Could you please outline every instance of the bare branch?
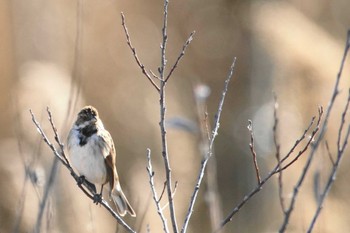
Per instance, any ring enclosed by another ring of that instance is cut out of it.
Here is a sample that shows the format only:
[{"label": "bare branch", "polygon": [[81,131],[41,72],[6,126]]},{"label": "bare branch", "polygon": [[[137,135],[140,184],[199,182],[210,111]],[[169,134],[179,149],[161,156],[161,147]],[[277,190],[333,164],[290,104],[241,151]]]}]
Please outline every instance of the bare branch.
[{"label": "bare branch", "polygon": [[167,183],[167,194],[169,205],[170,218],[171,220],[173,231],[174,233],[178,233],[178,227],[176,219],[175,207],[173,198],[172,183],[172,176],[170,163],[168,149],[166,133],[165,124],[166,107],[165,90],[166,81],[165,80],[165,69],[167,61],[166,58],[167,34],[168,10],[168,6],[169,2],[168,0],[164,0],[163,21],[162,35],[161,54],[161,63],[158,69],[160,76],[161,81],[160,82],[160,92],[159,90],[160,98],[160,124],[159,122],[161,134],[162,150],[162,155],[164,164],[165,172]]},{"label": "bare branch", "polygon": [[[319,129],[321,119],[322,119],[323,112],[323,108],[321,106],[319,109],[319,114],[318,121],[316,125],[316,127],[312,132],[309,138],[308,139],[306,144],[302,150],[300,151],[299,152],[295,158],[285,165],[280,168],[277,172],[280,172],[284,170],[290,166],[297,160],[298,160],[303,153],[307,150],[310,145],[314,140],[315,136]],[[303,135],[302,138],[304,139],[306,136],[307,130],[306,130]],[[315,118],[313,117],[311,122],[313,123]],[[286,161],[284,160],[282,159],[282,161]]]},{"label": "bare branch", "polygon": [[[315,153],[315,146],[318,145],[317,140],[316,141],[311,148],[310,154],[307,160],[299,179],[294,188],[292,198],[288,208],[286,209],[284,219],[279,231],[280,232],[285,232],[288,224],[289,222],[290,216],[294,208],[296,200],[299,190],[301,186],[302,185],[307,173],[309,170],[313,157]],[[316,130],[320,130],[320,134],[322,132],[322,128],[326,126],[325,125],[326,120],[324,120],[322,127],[320,127],[321,117],[323,113],[323,110],[321,106],[319,109],[319,118],[318,120]],[[318,140],[321,139],[319,135]],[[300,158],[300,155],[296,156]],[[327,118],[327,113],[326,116]]]},{"label": "bare branch", "polygon": [[[175,184],[174,189],[172,194],[172,198],[174,198],[175,195],[177,190],[178,185],[178,181],[175,181]],[[169,204],[169,202],[167,202],[162,208],[163,211]],[[165,185],[167,184],[165,183],[164,183]]]},{"label": "bare branch", "polygon": [[347,102],[345,106],[344,110],[342,114],[340,126],[338,131],[337,148],[338,152],[343,150],[343,146],[344,142],[343,143],[341,142],[342,140],[343,127],[344,127],[346,116],[349,105],[350,97],[350,88],[348,91],[348,97]]},{"label": "bare branch", "polygon": [[254,142],[254,138],[252,122],[251,120],[248,120],[248,127],[247,127],[250,133],[250,145],[249,143],[250,150],[252,154],[254,166],[256,174],[258,185],[261,183],[261,178],[257,161],[257,156],[255,150]]},{"label": "bare branch", "polygon": [[[47,144],[54,154],[57,159],[69,170],[71,175],[76,181],[78,184],[79,177],[70,165],[68,161],[64,151],[63,144],[60,140],[57,130],[53,122],[52,115],[48,107],[47,110],[52,128],[53,131],[55,135],[55,139],[60,146],[62,151],[58,152],[56,148],[53,144],[52,144],[48,138],[40,125],[37,121],[32,111],[30,109],[30,113],[32,117],[32,120],[35,125],[37,130],[46,144]],[[136,232],[126,223],[125,223],[123,219],[116,213],[114,211],[108,204],[105,200],[101,199],[101,205],[108,210],[111,214],[118,222],[120,224],[127,230],[130,232]],[[93,194],[95,194],[91,187],[90,187],[84,180],[83,185],[77,185],[91,200],[95,200]],[[85,189],[87,188],[90,192],[89,192]]]},{"label": "bare branch", "polygon": [[175,195],[177,190],[178,185],[178,181],[175,181],[175,183],[173,192],[172,197],[173,195],[173,199]]},{"label": "bare branch", "polygon": [[165,184],[164,183],[164,188],[160,198],[158,200],[158,196],[154,185],[154,172],[152,167],[151,158],[151,150],[149,149],[147,149],[147,157],[148,163],[147,170],[149,178],[149,182],[151,187],[153,198],[154,201],[156,205],[158,215],[159,215],[163,225],[163,228],[164,232],[168,233],[169,231],[168,227],[167,222],[164,215],[161,207],[160,206],[160,200],[164,192],[165,188]]},{"label": "bare branch", "polygon": [[121,12],[122,24],[126,37],[127,43],[132,52],[136,62],[139,67],[141,68],[142,72],[156,89],[159,93],[160,89],[156,83],[153,80],[147,71],[145,67],[142,63],[138,57],[136,50],[133,46],[131,42],[127,27],[125,21],[125,17],[123,13],[124,12]]},{"label": "bare branch", "polygon": [[314,151],[318,148],[319,144],[323,138],[324,135],[327,129],[328,123],[329,117],[330,119],[330,114],[333,108],[335,101],[335,100],[339,93],[339,84],[342,74],[346,59],[348,53],[350,48],[350,29],[347,34],[346,44],[345,47],[344,52],[337,77],[336,80],[332,95],[326,111],[326,115],[324,118],[324,122],[319,134],[318,138],[315,141],[314,147]]},{"label": "bare branch", "polygon": [[279,231],[280,232],[285,232],[286,229],[289,222],[290,215],[294,206],[296,198],[299,189],[302,184],[305,177],[308,171],[317,149],[319,145],[322,140],[327,129],[331,111],[332,111],[336,98],[339,93],[339,84],[342,73],[347,55],[350,47],[350,31],[348,31],[345,48],[343,56],[337,76],[334,87],[332,95],[327,108],[325,118],[324,116],[324,121],[320,130],[320,132],[317,138],[313,144],[313,146],[303,170],[297,183],[294,189],[293,195],[289,210],[286,212],[284,220]]},{"label": "bare branch", "polygon": [[[316,128],[312,131],[311,135],[307,141],[306,145],[304,147],[298,154],[295,158],[285,165],[280,168],[277,172],[283,171],[284,170],[294,163],[295,161],[299,159],[302,154],[307,150],[309,146],[314,140],[314,138],[319,129],[321,119],[322,119],[323,112],[323,108],[321,106],[319,109],[319,115],[318,120],[316,126]],[[309,128],[304,132],[304,133],[302,137],[304,139],[306,136],[307,131],[308,133]],[[312,125],[315,119],[313,116],[310,126]],[[282,159],[281,162],[285,161],[285,159]],[[296,147],[293,147],[293,151],[294,149]],[[290,154],[289,152],[288,154]]]},{"label": "bare branch", "polygon": [[[280,145],[277,138],[277,129],[279,120],[278,119],[277,112],[278,106],[277,97],[275,93],[274,94],[274,116],[273,135],[273,139],[276,151],[275,156],[280,170],[281,166],[280,149]],[[284,213],[285,213],[285,202],[283,192],[283,173],[281,170],[278,174],[278,181],[279,197],[281,208]]]},{"label": "bare branch", "polygon": [[347,102],[344,109],[342,114],[341,121],[338,133],[337,146],[337,158],[334,164],[333,165],[332,170],[325,187],[323,192],[321,193],[317,208],[309,227],[307,233],[311,233],[317,220],[320,213],[323,207],[323,204],[326,198],[327,197],[333,183],[334,183],[336,175],[338,169],[346,147],[347,145],[350,133],[350,126],[349,124],[343,141],[341,142],[342,133],[345,123],[345,118],[349,108],[350,98],[350,90],[349,90]]},{"label": "bare branch", "polygon": [[161,200],[166,189],[166,185],[167,181],[165,181],[163,187],[161,194],[158,200],[157,199],[158,204]]},{"label": "bare branch", "polygon": [[[344,52],[340,66],[337,76],[332,96],[327,109],[325,118],[320,134],[318,138],[315,142],[313,149],[310,154],[309,159],[310,163],[326,131],[328,124],[329,117],[335,102],[335,100],[339,92],[339,84],[342,74],[345,63],[350,47],[350,30],[348,30],[347,35]],[[340,143],[338,143],[340,141],[339,137],[341,136],[341,129],[339,129],[337,147],[338,147],[338,153],[337,160],[334,165],[330,176],[327,184],[320,198],[319,204],[309,228],[309,232],[312,230],[314,225],[321,210],[323,202],[327,195],[334,181],[336,172],[339,166],[340,161],[344,150],[347,144],[348,140],[350,127],[349,127],[345,137],[343,145],[340,148]],[[347,111],[349,99],[344,110],[342,118],[344,117]],[[344,126],[339,126],[342,127]]]},{"label": "bare branch", "polygon": [[209,125],[208,116],[208,112],[206,111],[204,115],[205,115],[204,121],[205,125],[207,139],[209,142],[210,138],[210,134]]},{"label": "bare branch", "polygon": [[160,47],[161,49],[161,65],[159,68],[160,77],[162,81],[165,81],[165,69],[167,61],[166,58],[166,50],[168,35],[167,37],[167,32],[168,14],[168,8],[169,0],[164,0],[164,5],[163,14],[164,12],[163,18],[162,37],[162,43]]},{"label": "bare branch", "polygon": [[165,80],[166,83],[171,76],[174,71],[177,67],[178,64],[185,54],[185,52],[188,46],[191,42],[193,40],[193,36],[195,33],[195,31],[194,31],[190,34],[189,38],[188,38],[183,46],[182,50],[176,61],[170,71]]},{"label": "bare branch", "polygon": [[[253,190],[243,197],[243,198],[239,204],[235,207],[233,209],[228,215],[222,222],[220,226],[215,232],[217,232],[221,230],[228,222],[232,221],[234,215],[238,213],[241,208],[256,194],[261,190],[263,186],[273,175],[277,174],[284,169],[280,169],[280,163],[278,163],[270,172],[264,179],[262,179],[260,184],[256,186]],[[299,153],[296,157],[300,157],[309,147],[311,142],[318,131],[320,127],[319,126],[322,116],[323,111],[322,111],[320,107],[319,112],[319,118],[317,122],[318,122],[314,131],[312,132],[313,136],[309,138],[308,142],[307,143],[308,146],[303,149]],[[305,138],[306,133],[311,126],[314,121],[313,118],[308,128],[304,132],[301,137],[301,138]],[[284,158],[288,158],[291,153],[290,151],[294,150],[295,146],[292,147],[292,148],[287,154]],[[298,160],[294,159],[293,163],[297,161]],[[296,142],[297,145],[301,142]],[[281,162],[285,161],[282,158]],[[292,163],[288,165],[289,167]]]},{"label": "bare branch", "polygon": [[189,221],[192,215],[195,202],[196,202],[197,197],[203,178],[207,163],[213,152],[213,146],[215,139],[218,134],[219,124],[220,126],[220,118],[226,94],[228,89],[228,85],[233,75],[234,68],[235,66],[236,58],[234,58],[230,68],[229,73],[225,81],[224,87],[219,104],[214,123],[214,129],[210,138],[209,147],[207,154],[203,159],[201,163],[201,165],[198,176],[197,181],[195,185],[194,190],[191,197],[189,206],[188,211],[185,218],[182,229],[181,228],[181,233],[185,233],[187,230]]},{"label": "bare branch", "polygon": [[162,80],[151,70],[149,70],[152,76],[160,81]]},{"label": "bare branch", "polygon": [[57,131],[57,129],[53,121],[52,113],[51,112],[48,106],[47,108],[48,118],[52,128],[55,136],[55,140],[58,144],[60,146],[61,154],[67,164],[70,166],[70,163],[64,152],[64,145],[61,141]]},{"label": "bare branch", "polygon": [[[204,196],[207,198],[204,198],[209,210],[211,225],[212,230],[216,229],[219,225],[222,218],[222,210],[220,198],[218,189],[217,168],[217,164],[215,156],[215,150],[214,148],[210,163],[208,163],[206,170],[206,186]],[[210,137],[210,126],[208,117],[207,106],[207,100],[210,94],[210,88],[204,84],[196,84],[193,89],[195,100],[196,105],[198,122],[200,131],[200,140],[198,143],[198,148],[202,158],[206,157],[207,152],[209,147]]]},{"label": "bare branch", "polygon": [[325,140],[325,145],[327,152],[329,158],[333,166],[335,165],[335,163],[331,152],[330,151],[329,144],[328,146],[328,142],[329,141]]}]

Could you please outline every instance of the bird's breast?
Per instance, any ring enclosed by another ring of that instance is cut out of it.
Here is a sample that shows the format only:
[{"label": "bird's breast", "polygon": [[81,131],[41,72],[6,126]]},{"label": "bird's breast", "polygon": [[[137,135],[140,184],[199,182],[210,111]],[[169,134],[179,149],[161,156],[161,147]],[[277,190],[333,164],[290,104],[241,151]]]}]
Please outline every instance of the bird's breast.
[{"label": "bird's breast", "polygon": [[89,137],[87,141],[84,145],[80,145],[79,141],[79,137],[76,135],[72,135],[68,146],[68,150],[71,163],[73,167],[77,170],[79,174],[84,176],[90,182],[96,184],[102,184],[106,183],[107,177],[107,173],[106,169],[105,160],[101,150],[98,144],[98,136],[93,136]]}]

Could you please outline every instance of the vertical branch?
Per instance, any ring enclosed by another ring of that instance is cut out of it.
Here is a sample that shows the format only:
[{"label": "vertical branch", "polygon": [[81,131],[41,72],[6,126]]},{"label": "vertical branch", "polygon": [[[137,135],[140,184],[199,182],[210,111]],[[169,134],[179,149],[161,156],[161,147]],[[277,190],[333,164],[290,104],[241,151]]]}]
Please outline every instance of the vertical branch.
[{"label": "vertical branch", "polygon": [[161,81],[166,82],[165,73],[165,69],[167,61],[166,59],[166,55],[167,37],[167,30],[168,12],[168,6],[169,0],[164,0],[164,9],[163,13],[164,13],[163,19],[162,36],[161,52],[161,65],[159,69],[160,77]]},{"label": "vertical branch", "polygon": [[280,147],[277,137],[277,128],[279,120],[278,121],[277,111],[278,105],[277,101],[277,97],[274,93],[274,116],[273,135],[273,139],[276,151],[275,157],[279,166],[280,171],[278,174],[278,184],[279,198],[282,211],[285,213],[285,206],[283,194],[283,180],[282,176],[283,172],[281,169]]},{"label": "vertical branch", "polygon": [[166,62],[167,64],[166,56],[167,34],[168,7],[169,0],[164,0],[164,10],[162,34],[161,55],[161,65],[158,70],[160,75],[160,124],[162,147],[162,155],[164,163],[165,170],[167,183],[166,182],[168,200],[169,202],[169,206],[170,216],[172,224],[173,232],[176,233],[178,232],[178,228],[176,219],[175,208],[173,197],[172,184],[172,175],[171,171],[169,158],[167,144],[167,139],[165,125],[166,106],[165,89],[166,81],[165,72]]},{"label": "vertical branch", "polygon": [[202,159],[200,168],[196,184],[195,185],[194,190],[191,197],[189,206],[187,214],[184,221],[183,226],[181,230],[181,233],[183,233],[187,232],[188,224],[193,212],[194,205],[196,201],[198,194],[204,175],[207,163],[213,152],[213,146],[215,139],[218,134],[218,131],[220,123],[220,118],[222,111],[225,98],[228,89],[228,85],[233,75],[234,68],[235,66],[236,58],[234,58],[233,62],[231,65],[230,70],[228,76],[225,81],[224,88],[222,92],[222,95],[219,104],[214,123],[214,128],[210,137],[209,146],[206,156]]},{"label": "vertical branch", "polygon": [[[216,229],[220,224],[222,217],[222,210],[220,198],[218,189],[217,168],[217,164],[215,156],[215,149],[210,163],[208,163],[206,181],[205,200],[209,210],[212,230]],[[208,121],[207,104],[207,100],[210,94],[210,89],[207,85],[199,84],[194,87],[194,95],[196,103],[197,112],[197,116],[199,124],[200,132],[200,140],[198,144],[199,150],[203,159],[206,155],[207,151],[209,147],[210,133],[210,125]]]},{"label": "vertical branch", "polygon": [[[160,47],[161,57],[160,66],[158,69],[159,77],[150,70],[151,76],[147,71],[145,67],[141,62],[137,55],[136,50],[132,45],[128,31],[125,21],[125,16],[121,12],[122,24],[126,37],[127,43],[132,52],[136,62],[139,67],[141,68],[142,72],[156,89],[159,93],[160,99],[159,101],[160,105],[160,122],[159,122],[161,134],[162,150],[162,155],[165,169],[166,179],[166,187],[168,199],[170,215],[173,231],[174,233],[178,233],[178,225],[177,227],[175,208],[173,197],[174,197],[174,193],[172,189],[172,178],[170,162],[168,153],[166,131],[165,125],[166,105],[165,87],[168,80],[176,69],[178,64],[185,54],[185,50],[193,39],[194,32],[192,32],[187,40],[183,46],[182,50],[180,54],[171,69],[168,75],[165,74],[165,70],[167,62],[166,57],[166,51],[168,35],[167,34],[168,12],[168,8],[169,0],[164,0],[163,18],[162,37],[162,42]],[[152,77],[158,79],[160,83],[160,87],[153,81]],[[177,185],[175,184],[175,190]]]}]

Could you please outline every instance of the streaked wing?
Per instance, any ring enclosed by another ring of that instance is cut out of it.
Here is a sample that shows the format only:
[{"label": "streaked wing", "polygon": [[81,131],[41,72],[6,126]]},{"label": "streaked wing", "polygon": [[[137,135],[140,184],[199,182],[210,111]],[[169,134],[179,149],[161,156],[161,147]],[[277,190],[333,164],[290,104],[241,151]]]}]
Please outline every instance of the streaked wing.
[{"label": "streaked wing", "polygon": [[110,134],[107,130],[103,130],[101,134],[99,136],[101,140],[99,141],[104,142],[100,146],[101,151],[104,157],[105,157],[105,161],[107,169],[108,175],[107,177],[111,177],[113,178],[109,180],[111,189],[112,190],[116,184],[115,181],[118,181],[118,177],[116,167],[115,168],[116,160],[116,155],[114,143],[112,138]]}]

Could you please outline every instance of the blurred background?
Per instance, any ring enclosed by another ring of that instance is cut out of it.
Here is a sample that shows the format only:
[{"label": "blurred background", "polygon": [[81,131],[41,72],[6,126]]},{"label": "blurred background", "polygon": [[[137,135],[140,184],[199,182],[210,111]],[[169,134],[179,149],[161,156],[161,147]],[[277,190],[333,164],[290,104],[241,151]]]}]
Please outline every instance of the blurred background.
[{"label": "blurred background", "polygon": [[[66,169],[58,164],[56,173],[51,173],[54,162],[54,155],[42,141],[31,120],[29,109],[33,111],[50,138],[54,141],[47,119],[46,106],[50,107],[59,132],[64,141],[79,109],[88,104],[97,108],[106,127],[112,134],[117,150],[117,166],[123,188],[138,215],[136,219],[125,217],[126,221],[140,232],[146,232],[147,225],[152,232],[161,232],[162,226],[151,198],[147,172],[146,148],[151,148],[157,191],[161,193],[165,179],[161,151],[159,123],[159,96],[137,66],[127,45],[121,22],[120,11],[124,12],[131,39],[141,60],[149,70],[156,72],[160,64],[160,51],[163,1],[65,0],[0,1],[0,95],[0,161],[0,232],[33,232],[38,218],[39,205],[50,176],[54,181],[43,216],[42,232],[116,232],[118,228],[115,220],[101,207],[94,205],[78,188]],[[273,93],[278,97],[278,133],[282,156],[287,152],[309,123],[320,105],[326,108],[332,92],[344,49],[346,34],[350,26],[350,2],[346,0],[274,1],[191,0],[187,1],[170,1],[169,11],[167,56],[169,69],[176,59],[190,33],[195,30],[195,36],[178,68],[167,85],[167,113],[169,153],[174,181],[179,181],[175,199],[178,224],[182,225],[202,157],[204,140],[200,130],[204,117],[204,111],[208,111],[208,122],[213,122],[225,80],[233,57],[237,57],[235,71],[225,103],[218,136],[215,143],[215,156],[209,164],[210,175],[206,176],[194,210],[189,232],[211,232],[215,225],[235,207],[246,194],[256,186],[256,178],[249,147],[248,119],[252,119],[261,174],[264,178],[276,163],[272,133],[274,104]],[[225,228],[223,232],[276,232],[282,223],[283,215],[279,202],[277,177],[273,177],[265,186],[263,190],[248,202]],[[323,142],[301,190],[287,232],[303,232],[308,228],[317,204],[318,190],[323,188],[332,165]],[[347,152],[314,232],[350,232],[349,213],[350,203],[349,199],[350,187],[348,183],[350,159]],[[345,103],[349,80],[349,62],[347,62],[340,86],[341,91],[330,119],[330,124],[326,136],[332,155],[336,155],[336,140],[341,112]],[[294,186],[306,161],[302,158],[284,173],[284,198],[288,204]],[[165,213],[170,221],[167,207]]]}]

